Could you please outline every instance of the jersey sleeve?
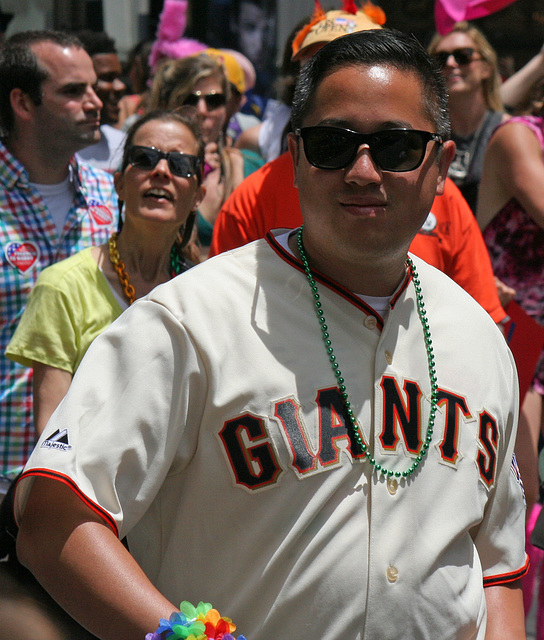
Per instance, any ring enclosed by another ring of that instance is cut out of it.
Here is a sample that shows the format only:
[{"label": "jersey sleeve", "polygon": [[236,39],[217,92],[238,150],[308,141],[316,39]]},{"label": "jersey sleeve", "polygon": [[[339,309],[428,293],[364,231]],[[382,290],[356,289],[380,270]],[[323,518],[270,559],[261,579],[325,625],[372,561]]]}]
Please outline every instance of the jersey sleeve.
[{"label": "jersey sleeve", "polygon": [[17,488],[15,512],[18,520],[23,513],[33,476],[45,476],[65,483],[121,537],[127,534],[147,510],[169,473],[180,473],[193,454],[203,403],[194,397],[206,384],[207,378],[186,334],[177,320],[161,305],[148,300],[137,302],[93,342],[77,371],[67,395],[49,422],[32,455]]},{"label": "jersey sleeve", "polygon": [[74,320],[63,293],[56,288],[38,281],[31,294],[26,308],[22,316],[15,333],[6,349],[6,356],[15,361],[29,367],[33,366],[34,361],[67,371],[72,374],[75,370],[77,359],[77,344]]},{"label": "jersey sleeve", "polygon": [[[499,426],[496,481],[485,509],[484,519],[472,533],[482,566],[485,587],[508,583],[520,578],[528,571],[528,560],[525,550],[525,518],[526,508],[522,482],[516,462],[514,448],[516,433],[517,414],[511,413],[504,424]],[[512,394],[518,395],[518,382],[512,357]]]}]

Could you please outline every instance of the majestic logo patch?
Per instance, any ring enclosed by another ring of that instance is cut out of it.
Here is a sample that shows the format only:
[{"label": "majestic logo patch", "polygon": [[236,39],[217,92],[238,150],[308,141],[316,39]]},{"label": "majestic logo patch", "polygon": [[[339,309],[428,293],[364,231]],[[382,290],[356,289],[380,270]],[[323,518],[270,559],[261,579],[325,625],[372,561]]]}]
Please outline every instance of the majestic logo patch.
[{"label": "majestic logo patch", "polygon": [[67,429],[65,429],[61,431],[58,430],[54,433],[42,443],[41,448],[46,448],[55,449],[63,451],[67,451],[73,449],[69,442],[68,433]]},{"label": "majestic logo patch", "polygon": [[34,242],[28,241],[23,242],[10,242],[5,249],[5,256],[10,265],[24,273],[33,267],[37,263],[40,254],[38,246]]},{"label": "majestic logo patch", "polygon": [[89,199],[87,203],[90,213],[95,222],[99,225],[103,226],[110,225],[113,221],[113,214],[107,206],[103,204],[99,201],[94,199]]}]

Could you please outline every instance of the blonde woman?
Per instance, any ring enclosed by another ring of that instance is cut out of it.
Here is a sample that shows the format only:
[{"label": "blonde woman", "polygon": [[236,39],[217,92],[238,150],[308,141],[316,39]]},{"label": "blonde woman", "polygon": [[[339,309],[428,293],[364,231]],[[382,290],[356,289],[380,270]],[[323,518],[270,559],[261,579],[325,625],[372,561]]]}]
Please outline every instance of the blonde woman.
[{"label": "blonde woman", "polygon": [[448,174],[460,189],[472,210],[476,211],[478,189],[486,146],[493,131],[500,123],[508,118],[504,111],[500,93],[501,80],[498,71],[497,57],[496,53],[482,32],[467,22],[460,22],[455,24],[451,32],[444,36],[435,35],[429,47],[429,51],[441,66],[449,96],[449,107],[453,139],[457,146],[456,154]]},{"label": "blonde woman", "polygon": [[205,146],[204,185],[206,189],[206,195],[198,210],[196,225],[198,240],[201,250],[201,259],[205,259],[208,255],[214,225],[218,214],[226,199],[245,177],[264,164],[262,158],[254,152],[227,147],[224,142],[224,132],[227,122],[227,103],[230,96],[229,82],[222,65],[216,60],[205,54],[180,59],[164,61],[155,74],[148,107],[152,109],[174,109],[182,105],[194,106],[199,114]]}]

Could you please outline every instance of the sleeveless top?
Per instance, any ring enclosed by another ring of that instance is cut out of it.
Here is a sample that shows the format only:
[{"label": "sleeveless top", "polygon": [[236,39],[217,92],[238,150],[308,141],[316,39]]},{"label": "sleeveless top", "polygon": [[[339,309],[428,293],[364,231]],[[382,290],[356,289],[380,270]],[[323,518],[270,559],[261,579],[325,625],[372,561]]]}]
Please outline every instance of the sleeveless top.
[{"label": "sleeveless top", "polygon": [[474,213],[476,210],[478,190],[482,172],[485,150],[492,133],[501,122],[504,114],[501,112],[487,111],[481,125],[474,133],[467,137],[463,137],[452,134],[452,138],[457,146],[455,157],[448,171],[448,175],[458,186]]},{"label": "sleeveless top", "polygon": [[[526,312],[544,327],[544,231],[527,213],[516,199],[512,197],[494,217],[484,230],[483,235],[491,260],[494,272],[497,277],[517,291],[515,299]],[[535,134],[544,152],[544,118],[533,116],[512,117],[507,123],[518,122],[524,124]],[[539,360],[536,375],[536,385],[539,392],[544,393],[544,351]]]}]

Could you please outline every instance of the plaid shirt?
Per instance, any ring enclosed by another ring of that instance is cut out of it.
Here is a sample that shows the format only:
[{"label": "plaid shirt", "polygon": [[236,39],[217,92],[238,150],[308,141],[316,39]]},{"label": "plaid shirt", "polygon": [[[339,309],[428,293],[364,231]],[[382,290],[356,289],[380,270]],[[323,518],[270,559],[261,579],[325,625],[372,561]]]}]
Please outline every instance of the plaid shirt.
[{"label": "plaid shirt", "polygon": [[41,270],[89,246],[105,243],[117,224],[118,211],[112,176],[83,162],[73,161],[70,168],[74,181],[76,194],[61,236],[39,192],[30,184],[27,172],[18,160],[0,143],[0,350],[0,475],[12,479],[27,461],[35,443],[32,413],[32,371],[6,358],[4,353],[25,308],[28,296]]}]

